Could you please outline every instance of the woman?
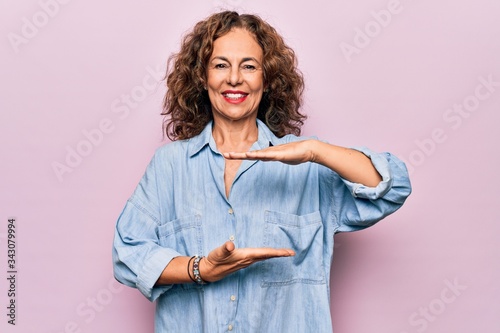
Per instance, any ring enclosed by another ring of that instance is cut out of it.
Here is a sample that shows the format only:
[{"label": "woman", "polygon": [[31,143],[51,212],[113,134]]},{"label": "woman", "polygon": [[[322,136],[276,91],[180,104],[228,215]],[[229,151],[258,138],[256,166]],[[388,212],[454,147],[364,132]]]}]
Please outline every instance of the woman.
[{"label": "woman", "polygon": [[332,332],[329,303],[329,278],[335,233],[359,230],[370,226],[399,208],[411,191],[405,165],[389,153],[378,154],[366,149],[349,149],[298,136],[305,116],[299,112],[303,87],[302,76],[297,69],[294,53],[272,27],[257,16],[222,11],[201,22],[184,38],[180,52],[171,58],[164,108],[166,134],[174,141],[158,149],[137,188],[127,203],[117,223],[113,252],[115,276],[122,283],[137,288],[151,301],[156,300],[155,332]]}]

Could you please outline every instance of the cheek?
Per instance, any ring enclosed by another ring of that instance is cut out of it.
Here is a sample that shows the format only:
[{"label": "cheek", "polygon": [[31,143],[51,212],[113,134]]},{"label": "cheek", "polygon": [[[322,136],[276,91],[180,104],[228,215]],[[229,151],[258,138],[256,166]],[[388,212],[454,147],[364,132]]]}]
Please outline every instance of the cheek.
[{"label": "cheek", "polygon": [[249,82],[252,89],[252,90],[257,91],[263,91],[264,89],[264,85],[263,78],[261,77],[255,77]]},{"label": "cheek", "polygon": [[217,103],[217,99],[215,94],[214,93],[210,91],[210,88],[208,94],[208,95],[210,103],[213,107],[214,103]]},{"label": "cheek", "polygon": [[207,76],[207,86],[209,87],[216,88],[219,84],[220,86],[220,81],[221,81],[219,77],[215,73],[209,72],[209,73]]}]

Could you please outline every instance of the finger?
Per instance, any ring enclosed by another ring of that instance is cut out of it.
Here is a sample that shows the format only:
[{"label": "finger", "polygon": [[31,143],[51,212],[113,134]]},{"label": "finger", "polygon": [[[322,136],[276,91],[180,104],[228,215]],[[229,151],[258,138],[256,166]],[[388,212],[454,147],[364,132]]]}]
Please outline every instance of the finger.
[{"label": "finger", "polygon": [[226,152],[228,153],[223,153],[223,156],[227,159],[253,159],[249,157],[247,152]]},{"label": "finger", "polygon": [[218,262],[223,262],[227,260],[232,254],[235,248],[234,243],[230,241],[226,241],[225,243],[220,246],[209,253],[207,257],[208,261],[213,262],[214,264]]},{"label": "finger", "polygon": [[226,152],[221,154],[227,159],[244,159],[244,153],[230,152]]},{"label": "finger", "polygon": [[270,254],[274,257],[284,257],[295,256],[295,251],[294,251],[291,249],[273,249],[273,250]]},{"label": "finger", "polygon": [[275,160],[279,160],[279,155],[275,152],[271,150],[259,150],[255,151],[250,151],[246,153],[247,157],[247,159],[257,160],[270,161]]},{"label": "finger", "polygon": [[255,160],[270,161],[274,160],[278,160],[276,154],[267,151],[261,150],[257,150],[259,151],[241,152],[233,152],[223,153],[223,156],[227,159],[236,159]]},{"label": "finger", "polygon": [[255,260],[262,260],[279,257],[285,257],[294,256],[295,254],[294,250],[288,249],[263,248],[249,248],[245,249],[241,249],[247,252],[245,253],[247,257],[252,259]]},{"label": "finger", "polygon": [[218,259],[223,260],[231,255],[231,252],[235,249],[234,245],[235,244],[230,241],[226,241],[225,243],[216,249],[216,251],[214,251],[214,253]]},{"label": "finger", "polygon": [[226,249],[228,254],[234,250],[235,248],[235,246],[233,242],[231,241],[226,241],[224,244],[225,249]]}]

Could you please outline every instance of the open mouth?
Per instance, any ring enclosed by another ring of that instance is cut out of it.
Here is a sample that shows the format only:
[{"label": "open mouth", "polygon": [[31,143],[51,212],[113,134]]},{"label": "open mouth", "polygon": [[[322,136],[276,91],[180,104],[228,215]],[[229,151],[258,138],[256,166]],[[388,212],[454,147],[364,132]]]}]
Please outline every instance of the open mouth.
[{"label": "open mouth", "polygon": [[222,94],[223,96],[226,100],[235,102],[245,100],[248,95],[247,93],[239,92],[223,92]]},{"label": "open mouth", "polygon": [[246,99],[249,94],[245,92],[241,91],[229,90],[225,90],[227,91],[222,92],[222,95],[225,100],[229,103],[233,104],[237,104],[241,103],[246,100]]}]

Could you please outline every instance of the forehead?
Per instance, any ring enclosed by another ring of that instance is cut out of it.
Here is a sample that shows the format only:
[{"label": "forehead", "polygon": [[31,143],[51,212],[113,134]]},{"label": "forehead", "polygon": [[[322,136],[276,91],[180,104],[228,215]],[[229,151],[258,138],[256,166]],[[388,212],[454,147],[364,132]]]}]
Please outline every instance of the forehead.
[{"label": "forehead", "polygon": [[255,39],[255,37],[245,29],[237,28],[232,30],[214,41],[212,54],[211,58],[221,56],[228,58],[229,57],[241,58],[246,57],[252,57],[261,60],[263,56],[263,52],[262,49]]}]

